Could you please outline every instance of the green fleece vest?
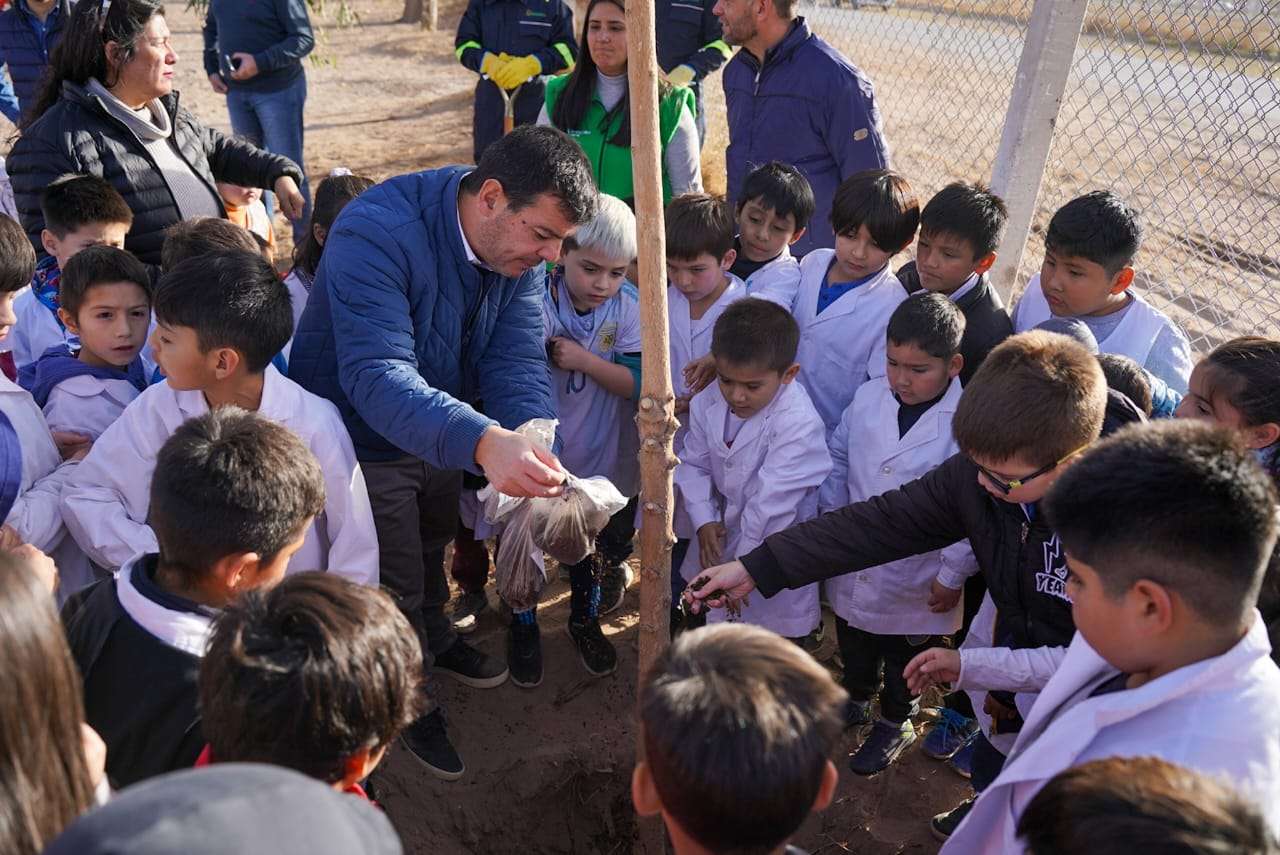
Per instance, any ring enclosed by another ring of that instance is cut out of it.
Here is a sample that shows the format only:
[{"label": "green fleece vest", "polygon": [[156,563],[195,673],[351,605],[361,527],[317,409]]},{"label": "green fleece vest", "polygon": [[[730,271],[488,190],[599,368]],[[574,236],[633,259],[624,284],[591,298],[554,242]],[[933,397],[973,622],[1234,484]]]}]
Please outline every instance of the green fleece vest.
[{"label": "green fleece vest", "polygon": [[[594,94],[580,127],[566,131],[583,149],[591,165],[600,192],[615,196],[631,204],[634,200],[631,149],[607,142],[616,132],[622,121],[621,113],[616,114],[608,127],[603,126],[608,115],[598,97]],[[696,110],[694,96],[690,88],[674,87],[659,102],[659,136],[663,155],[677,128],[682,111],[688,109],[692,116]],[[548,116],[553,115],[555,106],[571,75],[566,74],[549,79],[546,86],[545,103]],[[663,160],[662,188],[664,205],[671,200],[672,191]]]}]

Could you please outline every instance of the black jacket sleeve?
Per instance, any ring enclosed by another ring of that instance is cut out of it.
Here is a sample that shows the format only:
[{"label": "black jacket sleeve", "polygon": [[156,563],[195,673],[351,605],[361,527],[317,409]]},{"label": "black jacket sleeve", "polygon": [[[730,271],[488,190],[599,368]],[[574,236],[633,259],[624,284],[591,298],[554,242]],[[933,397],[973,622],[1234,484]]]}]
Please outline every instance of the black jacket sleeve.
[{"label": "black jacket sleeve", "polygon": [[465,67],[474,72],[479,73],[484,54],[488,50],[483,43],[482,22],[482,0],[470,0],[460,20],[455,39],[455,53],[457,58]]},{"label": "black jacket sleeve", "polygon": [[[265,151],[242,139],[224,136],[219,130],[196,124],[204,134],[204,148],[211,172],[216,180],[248,187],[255,187],[271,190],[278,179],[285,176],[291,177],[301,186],[303,176],[299,166],[286,157]],[[185,120],[195,122],[194,118],[183,110]]]}]

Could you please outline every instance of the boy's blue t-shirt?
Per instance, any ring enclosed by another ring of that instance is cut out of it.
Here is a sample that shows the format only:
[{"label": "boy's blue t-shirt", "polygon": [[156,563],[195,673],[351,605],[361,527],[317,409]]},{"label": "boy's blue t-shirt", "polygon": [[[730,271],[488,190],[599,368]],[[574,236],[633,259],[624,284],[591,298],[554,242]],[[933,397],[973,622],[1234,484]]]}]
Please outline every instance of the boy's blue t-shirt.
[{"label": "boy's blue t-shirt", "polygon": [[[849,281],[832,283],[825,279],[819,290],[816,314],[820,314],[827,308],[847,293],[877,277],[882,271],[878,270],[864,277]],[[836,262],[833,256],[832,265]]]}]

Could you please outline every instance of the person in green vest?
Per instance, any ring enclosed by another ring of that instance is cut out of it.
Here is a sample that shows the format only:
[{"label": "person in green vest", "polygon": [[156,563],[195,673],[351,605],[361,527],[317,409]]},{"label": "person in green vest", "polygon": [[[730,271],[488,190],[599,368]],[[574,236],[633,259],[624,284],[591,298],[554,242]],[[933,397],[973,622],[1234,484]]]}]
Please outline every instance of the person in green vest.
[{"label": "person in green vest", "polygon": [[[600,192],[615,196],[634,206],[627,68],[626,22],[623,0],[591,0],[588,6],[581,41],[586,46],[571,74],[550,79],[546,85],[545,103],[537,124],[554,125],[577,141],[588,157]],[[695,121],[695,97],[690,89],[659,80],[659,134],[662,153],[663,204],[679,194],[702,191],[699,142]]]}]

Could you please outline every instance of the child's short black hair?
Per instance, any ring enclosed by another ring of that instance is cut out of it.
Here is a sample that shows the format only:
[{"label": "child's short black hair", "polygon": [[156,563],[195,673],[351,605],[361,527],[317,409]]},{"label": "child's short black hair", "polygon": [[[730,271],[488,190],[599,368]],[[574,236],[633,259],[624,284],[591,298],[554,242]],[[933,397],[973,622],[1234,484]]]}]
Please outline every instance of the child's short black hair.
[{"label": "child's short black hair", "polygon": [[152,295],[151,279],[145,266],[128,251],[109,246],[94,246],[86,248],[72,257],[62,271],[59,286],[59,305],[73,318],[77,318],[89,289],[95,285],[106,283],[130,282],[140,286],[150,302]]},{"label": "child's short black hair", "polygon": [[1120,597],[1141,579],[1154,580],[1175,593],[1207,623],[1226,628],[1241,625],[1257,601],[1264,570],[1276,540],[1276,493],[1271,481],[1236,433],[1207,423],[1179,420],[1128,426],[1104,440],[1063,473],[1044,499],[1044,511],[1067,552],[1095,569],[1108,596]]},{"label": "child's short black hair", "polygon": [[61,240],[68,234],[90,224],[107,223],[132,226],[133,214],[125,200],[112,184],[95,175],[68,174],[56,179],[41,192],[40,204],[46,228]]},{"label": "child's short black hair", "polygon": [[795,363],[800,335],[797,322],[789,312],[771,301],[755,298],[745,298],[732,303],[717,320],[713,328],[711,352],[714,357],[736,365],[760,366],[781,373]]},{"label": "child's short black hair", "polygon": [[203,731],[215,762],[264,763],[283,766],[332,784],[344,778],[346,761],[364,748],[374,752],[387,746],[418,716],[423,704],[421,646],[410,624],[387,593],[352,582],[330,572],[307,572],[289,576],[273,589],[247,591],[217,617],[200,668],[200,705]]},{"label": "child's short black hair", "polygon": [[1147,416],[1151,416],[1153,405],[1153,397],[1150,379],[1146,371],[1134,360],[1121,354],[1099,353],[1097,357],[1107,381],[1108,387],[1125,395]]},{"label": "child's short black hair", "polygon": [[727,622],[680,635],[658,658],[641,686],[640,709],[644,755],[664,809],[695,842],[712,851],[749,855],[770,853],[794,834],[811,810],[842,728],[842,712],[847,696],[823,667],[797,646],[759,627]]},{"label": "child's short black hair", "polygon": [[293,334],[293,320],[291,300],[287,287],[259,252],[223,250],[184,260],[160,278],[154,298],[154,312],[158,322],[167,326],[184,326],[195,331],[204,352],[221,347],[232,347],[243,355],[249,372],[258,373],[264,371],[272,359],[285,345]]},{"label": "child's short black hair", "polygon": [[220,250],[238,250],[261,253],[258,243],[248,230],[225,219],[214,217],[201,217],[177,222],[166,230],[161,252],[161,272],[168,272],[185,260]]},{"label": "child's short black hair", "polygon": [[30,284],[35,271],[37,260],[32,244],[21,226],[15,221],[6,216],[0,215],[0,293],[8,294],[18,291]]},{"label": "child's short black hair", "polygon": [[734,246],[736,226],[732,210],[723,198],[704,193],[686,193],[670,201],[665,211],[666,254],[668,258],[690,261],[708,253],[720,262]]},{"label": "child's short black hair", "polygon": [[756,200],[763,207],[771,210],[779,217],[793,216],[797,232],[807,227],[815,211],[815,200],[811,186],[802,173],[793,166],[777,161],[772,161],[752,170],[746,177],[737,201],[737,210],[739,214],[748,201]]},{"label": "child's short black hair", "polygon": [[965,316],[952,301],[943,295],[922,290],[910,296],[895,309],[889,320],[886,335],[888,342],[897,345],[914,345],[933,357],[947,360],[959,353],[965,327]]},{"label": "child's short black hair", "polygon": [[954,182],[944,187],[921,210],[920,230],[923,235],[950,235],[965,241],[971,245],[975,261],[995,252],[1003,236],[1008,215],[1007,208],[1003,200],[980,183]]},{"label": "child's short black hair", "polygon": [[1280,846],[1260,809],[1225,784],[1197,772],[1154,757],[1110,757],[1069,768],[1055,775],[1032,799],[1018,821],[1018,833],[1030,855],[1130,855],[1134,853],[1176,853],[1180,855],[1277,855]]},{"label": "child's short black hair", "polygon": [[1142,230],[1137,213],[1118,196],[1110,191],[1093,191],[1068,202],[1056,212],[1050,221],[1045,239],[1046,251],[1068,257],[1081,257],[1100,265],[1110,276],[1133,263],[1142,239]]},{"label": "child's short black hair", "polygon": [[917,196],[903,176],[891,170],[878,169],[856,173],[840,184],[833,199],[830,218],[835,234],[842,235],[856,233],[860,226],[865,225],[877,247],[882,251],[895,253],[905,248],[915,237],[920,218],[920,210]]},{"label": "child's short black hair", "polygon": [[149,523],[157,538],[162,563],[180,573],[196,579],[225,556],[254,551],[266,562],[299,537],[308,523],[324,509],[325,487],[319,464],[307,446],[291,430],[256,414],[232,407],[223,407],[184,422],[168,439],[158,453],[150,488]]}]

